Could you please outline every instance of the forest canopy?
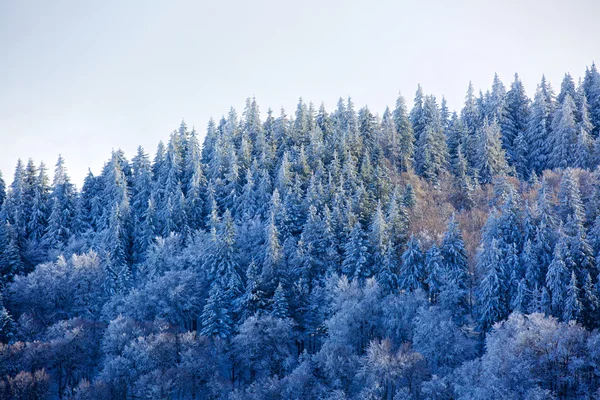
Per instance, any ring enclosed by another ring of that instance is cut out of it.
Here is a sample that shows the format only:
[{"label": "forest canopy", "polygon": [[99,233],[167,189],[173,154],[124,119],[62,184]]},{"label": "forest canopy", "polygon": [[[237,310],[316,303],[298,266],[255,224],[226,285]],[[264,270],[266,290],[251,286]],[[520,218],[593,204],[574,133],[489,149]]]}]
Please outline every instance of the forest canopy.
[{"label": "forest canopy", "polygon": [[0,178],[0,399],[126,399],[561,399],[600,398],[600,169],[600,75],[593,63],[578,82],[566,73],[557,94],[544,76],[530,99],[517,74],[508,88],[495,75],[490,90],[477,93],[470,83],[462,109],[454,112],[419,85],[410,109],[403,95],[380,115],[365,106],[357,110],[351,99],[340,99],[333,111],[300,100],[293,114],[261,112],[255,98],[248,99],[241,115],[233,108],[218,121],[210,119],[201,145],[198,132],[184,123],[150,156],[141,146],[131,160],[120,150],[113,151],[99,175],[89,172],[80,190],[71,182],[64,159],[60,156],[51,175],[44,163],[18,161],[11,184]]}]

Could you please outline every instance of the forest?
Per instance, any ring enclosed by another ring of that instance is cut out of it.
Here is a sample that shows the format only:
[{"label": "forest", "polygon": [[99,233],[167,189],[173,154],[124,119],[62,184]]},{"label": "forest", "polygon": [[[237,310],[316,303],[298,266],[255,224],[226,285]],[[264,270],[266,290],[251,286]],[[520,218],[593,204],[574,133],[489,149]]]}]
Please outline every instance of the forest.
[{"label": "forest", "polygon": [[455,111],[419,86],[411,103],[399,94],[395,105],[380,114],[344,98],[330,111],[300,99],[293,115],[269,110],[262,116],[256,100],[250,97],[240,115],[233,107],[219,120],[210,120],[202,135],[184,122],[150,156],[141,146],[130,160],[121,150],[114,150],[97,176],[90,171],[80,189],[70,180],[65,161],[60,155],[52,171],[33,160],[17,163],[11,183],[0,177],[0,399],[250,399],[600,399],[600,168],[600,74],[593,63],[578,81],[566,73],[558,91],[543,77],[531,99],[517,75],[508,87],[496,75],[489,90],[477,92],[469,83],[462,109]]}]

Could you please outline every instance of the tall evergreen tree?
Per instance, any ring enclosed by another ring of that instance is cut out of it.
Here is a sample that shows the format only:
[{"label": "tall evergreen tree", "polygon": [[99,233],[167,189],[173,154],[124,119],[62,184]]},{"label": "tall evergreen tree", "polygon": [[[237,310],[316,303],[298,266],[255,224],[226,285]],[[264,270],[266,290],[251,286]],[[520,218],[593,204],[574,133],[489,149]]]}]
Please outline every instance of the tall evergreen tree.
[{"label": "tall evergreen tree", "polygon": [[[522,162],[519,158],[519,144],[516,138],[524,137],[527,127],[529,116],[529,105],[530,101],[526,95],[524,87],[517,74],[515,74],[514,80],[509,91],[506,93],[506,112],[505,117],[501,121],[502,143],[507,155],[507,159],[511,162],[515,164]],[[523,166],[523,170],[529,170],[528,167]]]},{"label": "tall evergreen tree", "polygon": [[477,149],[476,167],[479,175],[481,183],[491,183],[494,176],[507,172],[507,165],[504,150],[502,147],[500,139],[500,129],[495,119],[491,124],[486,119],[479,133],[479,139]]},{"label": "tall evergreen tree", "polygon": [[413,291],[424,287],[425,273],[424,257],[418,240],[413,236],[411,236],[407,244],[406,249],[402,255],[401,260],[402,260],[400,278],[399,276],[400,288],[407,291]]},{"label": "tall evergreen tree", "polygon": [[578,135],[575,119],[575,105],[572,96],[567,93],[564,98],[561,106],[556,111],[553,118],[552,129],[549,139],[551,143],[550,151],[548,161],[548,166],[552,168],[564,168],[574,165],[576,160]]},{"label": "tall evergreen tree", "polygon": [[527,128],[527,132],[526,136],[529,150],[528,163],[532,170],[539,174],[548,167],[548,155],[549,151],[548,146],[551,129],[551,123],[553,111],[552,106],[545,95],[542,87],[538,85],[531,108],[531,112]]},{"label": "tall evergreen tree", "polygon": [[393,120],[398,139],[397,145],[393,145],[395,150],[397,146],[398,156],[398,166],[401,171],[407,171],[411,169],[414,161],[414,155],[415,137],[410,119],[407,110],[406,104],[403,96],[399,94],[396,102],[396,106],[393,112]]},{"label": "tall evergreen tree", "polygon": [[70,181],[63,158],[59,156],[56,166],[52,187],[51,201],[52,203],[47,232],[44,236],[44,240],[49,248],[60,249],[67,244],[73,233],[74,221],[76,213],[76,194],[75,187]]}]

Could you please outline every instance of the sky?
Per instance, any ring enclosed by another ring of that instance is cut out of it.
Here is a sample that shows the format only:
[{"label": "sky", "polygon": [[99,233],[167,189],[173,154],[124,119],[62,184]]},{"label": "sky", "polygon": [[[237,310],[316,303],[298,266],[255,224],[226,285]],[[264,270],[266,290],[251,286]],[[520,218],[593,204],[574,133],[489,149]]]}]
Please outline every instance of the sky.
[{"label": "sky", "polygon": [[18,158],[45,162],[51,172],[59,154],[64,157],[72,179],[79,188],[89,168],[97,175],[113,149],[122,149],[131,158],[140,144],[153,157],[159,140],[167,140],[170,132],[178,127],[182,119],[203,134],[210,116],[218,119],[233,106],[241,113],[247,97],[256,97],[264,117],[268,108],[293,114],[299,97],[333,111],[338,98],[351,96],[357,108],[364,105],[381,114],[387,105],[392,106],[400,90],[410,107],[418,82],[426,93],[445,96],[451,109],[460,109],[470,80],[477,90],[489,88],[496,72],[508,88],[517,71],[531,96],[543,73],[557,90],[566,71],[577,79],[594,60],[600,64],[599,26],[600,4],[599,0],[549,1],[397,1],[306,0],[302,1],[178,1],[149,1],[0,0],[0,170],[9,184]]}]

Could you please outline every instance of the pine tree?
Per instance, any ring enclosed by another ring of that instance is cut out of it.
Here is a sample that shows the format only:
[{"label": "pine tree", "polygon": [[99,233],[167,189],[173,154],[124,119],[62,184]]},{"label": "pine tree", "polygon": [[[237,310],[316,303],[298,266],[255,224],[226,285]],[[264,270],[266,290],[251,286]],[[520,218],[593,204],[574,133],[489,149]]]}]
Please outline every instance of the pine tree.
[{"label": "pine tree", "polygon": [[422,88],[420,84],[419,84],[415,95],[413,108],[411,110],[409,115],[409,119],[413,129],[415,141],[419,140],[419,138],[425,129],[424,125],[423,116],[423,109],[424,105],[423,98],[424,97]]},{"label": "pine tree", "polygon": [[74,185],[72,185],[66,171],[63,158],[59,156],[56,166],[51,197],[52,205],[48,223],[48,229],[44,237],[44,240],[49,248],[59,249],[66,245],[73,233],[74,220],[75,216],[76,196]]},{"label": "pine tree", "polygon": [[564,301],[566,300],[569,281],[569,272],[564,260],[567,250],[566,241],[565,243],[564,236],[557,244],[554,251],[554,257],[548,268],[548,271],[546,277],[546,286],[551,297],[551,311],[554,316],[559,316],[563,313],[564,307]]},{"label": "pine tree", "polygon": [[346,241],[344,247],[344,257],[342,263],[342,272],[351,278],[361,276],[368,266],[368,251],[366,235],[360,224],[356,219],[352,217],[353,223],[349,236]]},{"label": "pine tree", "polygon": [[7,344],[13,339],[14,335],[14,322],[10,314],[4,305],[2,294],[0,294],[0,343]]},{"label": "pine tree", "polygon": [[576,96],[576,92],[575,83],[572,77],[569,73],[566,73],[561,83],[561,89],[559,94],[556,99],[559,104],[564,105],[565,100],[569,95],[573,100]]},{"label": "pine tree", "polygon": [[222,222],[218,230],[218,242],[217,253],[215,263],[215,270],[216,274],[215,279],[222,280],[221,287],[227,291],[228,298],[234,301],[240,297],[244,290],[244,285],[241,276],[239,257],[236,243],[234,222],[230,211],[227,209],[223,216]]},{"label": "pine tree", "polygon": [[19,246],[18,239],[18,235],[15,227],[10,224],[10,222],[5,222],[0,228],[0,286],[3,286],[3,283],[12,281],[13,277],[23,271],[24,266],[22,256],[22,252]]},{"label": "pine tree", "polygon": [[129,239],[125,225],[123,213],[121,207],[117,204],[112,209],[108,227],[104,233],[104,239],[103,248],[106,254],[110,277],[114,281],[112,284],[116,293],[126,293],[132,286],[132,273],[128,261],[129,256],[128,251],[128,247]]},{"label": "pine tree", "polygon": [[555,168],[565,168],[569,166],[574,166],[577,153],[577,131],[575,119],[575,105],[570,94],[566,94],[562,106],[557,109],[554,115],[552,123],[552,130],[549,137],[551,144],[548,162],[548,167]]},{"label": "pine tree", "polygon": [[446,283],[449,277],[449,271],[446,270],[444,260],[439,248],[435,244],[430,247],[425,256],[425,268],[427,276],[425,280],[429,291],[429,298],[431,303],[436,303],[438,300],[439,293]]},{"label": "pine tree", "polygon": [[398,137],[397,149],[398,153],[398,166],[400,171],[407,171],[411,169],[414,161],[414,151],[415,137],[411,123],[408,115],[405,101],[402,95],[399,94],[396,102],[396,106],[393,112],[393,121]]},{"label": "pine tree", "polygon": [[594,63],[592,63],[591,68],[586,68],[586,72],[584,77],[583,86],[586,99],[589,106],[590,116],[590,120],[594,128],[591,133],[593,137],[598,137],[600,130],[600,75]]},{"label": "pine tree", "polygon": [[284,276],[281,264],[283,259],[283,250],[279,238],[279,234],[275,220],[275,215],[272,213],[265,228],[265,248],[264,259],[262,267],[262,274],[260,279],[262,283],[262,290],[268,293],[272,294],[278,285],[284,280]]},{"label": "pine tree", "polygon": [[582,312],[582,305],[578,295],[580,291],[577,285],[577,281],[576,276],[574,270],[571,273],[570,281],[566,289],[566,296],[565,300],[563,313],[562,317],[564,321],[569,321],[574,320],[579,322],[581,320]]},{"label": "pine tree", "polygon": [[405,188],[402,200],[402,204],[408,209],[412,209],[416,204],[417,198],[412,184],[408,183],[405,187]]},{"label": "pine tree", "polygon": [[447,166],[448,160],[448,150],[445,136],[441,126],[439,111],[434,96],[426,96],[423,107],[420,123],[423,127],[418,136],[415,157],[415,171],[429,181],[435,183]]},{"label": "pine tree", "polygon": [[385,219],[381,203],[378,203],[375,213],[373,214],[369,228],[369,241],[371,258],[370,260],[372,267],[373,274],[377,274],[383,264],[387,252],[388,234],[388,228]]},{"label": "pine tree", "polygon": [[132,160],[132,179],[131,202],[131,210],[133,221],[133,237],[134,241],[133,245],[132,254],[134,262],[138,263],[142,261],[147,250],[153,238],[152,227],[147,225],[147,219],[149,212],[149,205],[151,205],[152,183],[152,172],[149,158],[141,146],[138,148],[136,156]]},{"label": "pine tree", "polygon": [[378,269],[376,276],[377,281],[384,293],[389,294],[397,292],[399,285],[399,273],[398,269],[399,265],[397,258],[397,254],[391,241],[389,240],[386,247],[386,251],[383,257],[381,265]]},{"label": "pine tree", "polygon": [[210,337],[225,340],[229,339],[233,332],[233,323],[229,309],[231,300],[227,296],[225,289],[221,284],[219,279],[212,284],[207,301],[201,316],[202,325],[201,334]]},{"label": "pine tree", "polygon": [[528,165],[538,174],[548,167],[548,145],[551,131],[552,107],[544,93],[542,87],[538,85],[531,108],[531,112],[527,128],[527,132],[526,136],[529,150],[528,161]]},{"label": "pine tree", "polygon": [[479,328],[482,332],[486,332],[497,322],[503,319],[507,316],[507,312],[506,295],[503,287],[505,276],[505,271],[503,270],[502,255],[501,249],[498,246],[496,239],[493,239],[489,248],[479,254],[478,267],[484,274],[478,289],[477,304],[479,319]]},{"label": "pine tree", "polygon": [[29,239],[38,246],[47,228],[48,220],[50,212],[49,208],[50,192],[49,180],[44,163],[41,163],[35,180],[33,191],[33,200],[27,228]]},{"label": "pine tree", "polygon": [[463,239],[458,224],[454,215],[453,215],[448,224],[442,243],[440,250],[444,264],[444,269],[448,275],[448,280],[461,291],[466,294],[467,290],[467,282],[469,274],[467,255]]},{"label": "pine tree", "polygon": [[480,182],[485,183],[491,183],[494,176],[507,172],[507,165],[504,151],[502,148],[500,140],[500,129],[495,119],[490,125],[486,118],[479,133],[479,142],[477,148],[476,166],[480,178]]},{"label": "pine tree", "polygon": [[280,282],[273,296],[273,301],[271,315],[276,318],[285,319],[289,317],[289,308],[288,303],[285,296],[285,292]]},{"label": "pine tree", "polygon": [[412,234],[406,248],[401,258],[402,262],[401,267],[401,271],[399,279],[400,285],[400,289],[407,291],[413,291],[420,288],[423,288],[423,284],[425,279],[425,272],[424,257],[417,239]]},{"label": "pine tree", "polygon": [[562,176],[558,195],[559,203],[559,214],[565,223],[570,215],[578,223],[583,223],[584,219],[584,208],[578,183],[572,169],[566,169]]},{"label": "pine tree", "polygon": [[524,137],[527,127],[529,116],[529,105],[530,101],[525,94],[525,89],[517,74],[515,74],[514,79],[510,89],[506,95],[506,112],[505,117],[501,121],[502,142],[507,155],[507,159],[515,165],[519,161],[521,149],[518,148],[522,139],[516,140],[519,136]]}]

